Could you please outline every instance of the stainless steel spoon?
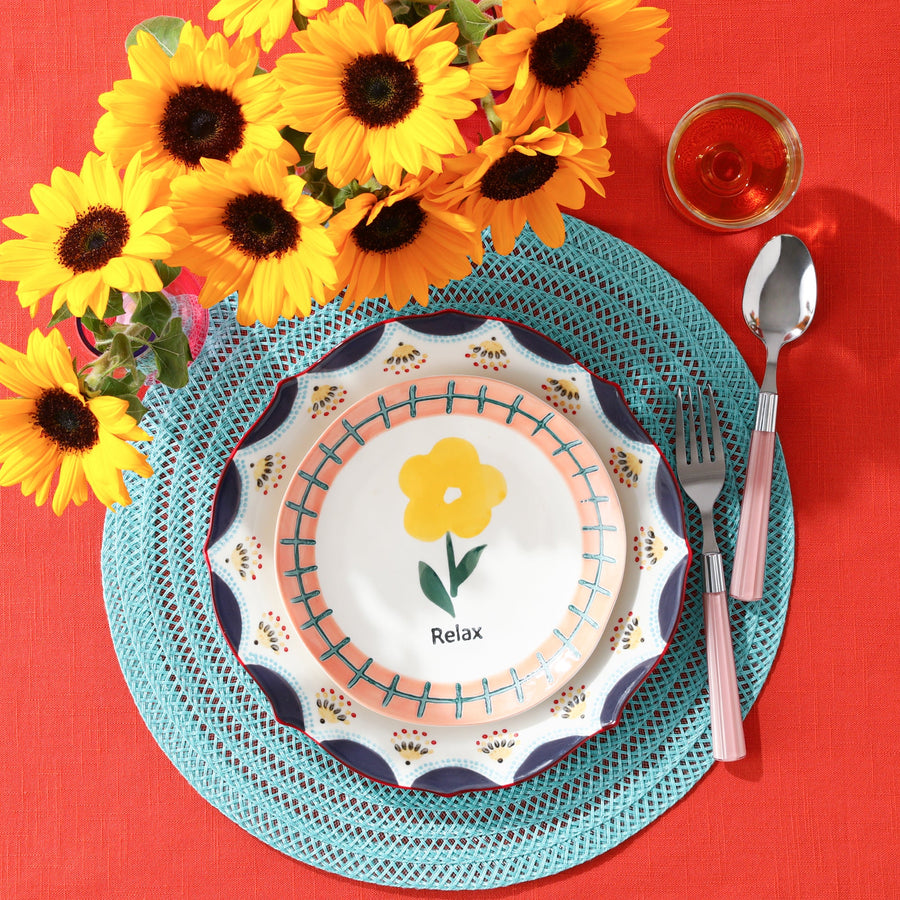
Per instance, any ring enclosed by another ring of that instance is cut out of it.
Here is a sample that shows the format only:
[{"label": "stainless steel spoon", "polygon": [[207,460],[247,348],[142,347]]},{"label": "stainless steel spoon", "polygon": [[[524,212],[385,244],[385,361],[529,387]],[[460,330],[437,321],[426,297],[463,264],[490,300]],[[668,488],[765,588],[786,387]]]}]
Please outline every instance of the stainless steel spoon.
[{"label": "stainless steel spoon", "polygon": [[780,348],[802,335],[812,321],[816,306],[817,284],[813,261],[805,244],[796,236],[784,234],[773,238],[764,245],[749,272],[743,296],[743,313],[748,326],[767,348],[766,368],[758,399],[755,426],[752,432],[730,592],[733,597],[742,600],[758,600],[762,598],[764,577],[777,410],[776,365]]}]

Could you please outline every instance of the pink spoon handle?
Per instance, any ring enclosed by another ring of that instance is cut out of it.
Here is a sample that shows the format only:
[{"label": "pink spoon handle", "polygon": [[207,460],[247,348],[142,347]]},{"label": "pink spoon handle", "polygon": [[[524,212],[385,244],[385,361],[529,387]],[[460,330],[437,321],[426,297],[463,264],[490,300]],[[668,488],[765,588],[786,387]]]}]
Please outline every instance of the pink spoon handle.
[{"label": "pink spoon handle", "polygon": [[768,431],[753,430],[751,437],[746,481],[742,502],[730,591],[732,596],[739,600],[750,601],[762,599],[765,567],[770,498],[776,434],[774,430]]},{"label": "pink spoon handle", "polygon": [[714,759],[731,762],[742,758],[746,755],[745,743],[726,595],[724,591],[703,594],[705,628],[706,632],[712,742]]}]

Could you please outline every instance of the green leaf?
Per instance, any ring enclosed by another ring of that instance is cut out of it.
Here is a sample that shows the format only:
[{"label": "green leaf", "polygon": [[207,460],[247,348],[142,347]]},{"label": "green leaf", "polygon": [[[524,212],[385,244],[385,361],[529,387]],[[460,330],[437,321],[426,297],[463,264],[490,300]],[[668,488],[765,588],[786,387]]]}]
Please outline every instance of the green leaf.
[{"label": "green leaf", "polygon": [[167,287],[177,278],[181,271],[181,267],[171,267],[160,260],[154,260],[153,263],[155,268],[163,283],[163,288]]},{"label": "green leaf", "polygon": [[111,375],[106,375],[99,379],[94,386],[94,391],[98,394],[122,398],[128,401],[128,412],[138,423],[147,411],[147,407],[138,398],[137,393],[143,384],[145,379],[143,374],[136,370],[121,378],[116,378]]},{"label": "green leaf", "polygon": [[455,618],[455,610],[451,599],[444,585],[438,575],[428,564],[420,561],[418,568],[420,585],[426,597],[437,606]]},{"label": "green leaf", "polygon": [[451,594],[455,597],[456,590],[473,572],[477,565],[486,545],[480,545],[466,553],[460,562],[451,569]]},{"label": "green leaf", "polygon": [[188,364],[191,359],[189,341],[182,328],[182,321],[180,317],[174,317],[169,319],[161,333],[150,344],[156,364],[159,381],[172,388],[179,388],[185,386],[188,380]]},{"label": "green leaf", "polygon": [[453,21],[457,26],[459,31],[461,44],[480,43],[488,31],[494,27],[495,21],[480,10],[477,4],[471,0],[451,0],[444,16],[443,22]]},{"label": "green leaf", "polygon": [[55,327],[73,316],[67,305],[64,303],[52,316],[48,323],[48,327],[51,328]]},{"label": "green leaf", "polygon": [[136,301],[136,307],[131,317],[132,322],[146,326],[156,335],[161,335],[165,329],[172,316],[172,308],[167,298],[161,292],[142,292],[133,295]]},{"label": "green leaf", "polygon": [[134,369],[135,365],[132,344],[128,336],[123,332],[119,332],[114,334],[106,352],[106,370],[112,372],[117,368],[124,367],[130,370]]},{"label": "green leaf", "polygon": [[147,32],[153,36],[167,55],[173,57],[178,45],[185,20],[176,17],[166,16],[158,16],[146,20],[135,26],[126,38],[126,49],[137,44],[137,34],[141,31]]}]

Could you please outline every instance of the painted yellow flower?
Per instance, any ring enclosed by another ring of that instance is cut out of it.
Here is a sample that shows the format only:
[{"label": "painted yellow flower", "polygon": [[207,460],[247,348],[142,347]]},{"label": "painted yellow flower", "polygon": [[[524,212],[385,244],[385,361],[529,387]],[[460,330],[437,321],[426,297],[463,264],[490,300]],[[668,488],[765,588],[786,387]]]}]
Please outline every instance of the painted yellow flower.
[{"label": "painted yellow flower", "polygon": [[449,161],[443,179],[445,186],[441,189],[446,200],[461,204],[461,211],[481,228],[490,226],[494,246],[499,254],[509,254],[513,247],[527,220],[545,245],[559,247],[565,239],[565,227],[559,205],[578,210],[585,204],[585,183],[601,196],[605,193],[599,179],[609,175],[609,153],[604,147],[605,139],[598,135],[580,137],[540,127],[529,134],[519,136],[506,132],[493,136],[467,155]]},{"label": "painted yellow flower", "polygon": [[87,398],[82,391],[74,367],[73,360],[59,332],[54,330],[45,336],[37,329],[30,334],[25,354],[0,343],[0,382],[18,396],[0,400],[0,487],[19,483],[25,496],[34,494],[37,505],[43,505],[49,496],[54,476],[58,471],[59,476],[52,502],[52,510],[59,516],[70,502],[80,506],[87,499],[89,486],[106,507],[130,504],[130,496],[123,481],[122,470],[130,470],[146,477],[153,473],[143,454],[127,441],[150,439],[128,413],[127,400],[109,396]]},{"label": "painted yellow flower", "polygon": [[430,285],[443,289],[451,279],[461,279],[471,273],[472,260],[479,264],[483,254],[481,230],[472,220],[449,208],[448,204],[432,194],[429,189],[433,176],[424,181],[408,175],[400,187],[381,199],[371,193],[364,193],[348,201],[344,209],[329,222],[328,231],[339,252],[337,264],[338,289],[345,287],[342,307],[360,305],[365,299],[386,296],[393,308],[399,310],[412,298],[423,306],[428,306]]},{"label": "painted yellow flower", "polygon": [[188,22],[184,25],[174,57],[169,57],[150,33],[139,31],[136,45],[129,48],[129,62],[132,78],[116,82],[112,91],[100,95],[99,102],[108,111],[100,118],[93,137],[98,148],[111,155],[116,164],[123,167],[139,151],[147,167],[162,170],[169,180],[198,167],[203,157],[236,163],[250,151],[277,151],[284,142],[278,129],[284,125],[278,87],[271,74],[255,74],[260,50],[250,41],[237,41],[230,47],[222,33],[207,39],[201,29]]},{"label": "painted yellow flower", "polygon": [[321,15],[293,37],[303,52],[282,55],[274,72],[284,88],[284,103],[294,128],[309,135],[305,147],[315,153],[315,166],[328,170],[329,180],[339,188],[355,179],[363,184],[373,176],[383,185],[398,186],[404,171],[417,175],[425,169],[441,170],[441,156],[463,152],[466,146],[456,123],[476,111],[472,98],[482,92],[473,88],[467,69],[451,65],[457,54],[455,25],[440,25],[444,10],[438,10],[411,27],[394,22],[389,7],[380,0],[366,0],[362,11],[350,2]]},{"label": "painted yellow flower", "polygon": [[287,34],[291,24],[295,8],[302,15],[308,18],[314,16],[326,7],[328,0],[219,0],[209,13],[209,19],[215,21],[223,21],[223,32],[230,37],[240,28],[240,38],[247,39],[258,33],[262,50],[268,52],[277,40]]},{"label": "painted yellow flower", "polygon": [[258,157],[253,165],[235,166],[213,160],[205,160],[199,172],[177,178],[172,187],[172,203],[177,221],[190,233],[193,242],[173,257],[173,261],[206,278],[198,300],[208,308],[233,292],[238,291],[237,320],[244,326],[259,321],[271,328],[280,316],[309,315],[312,297],[321,302],[334,293],[336,250],[323,224],[331,213],[331,208],[304,193],[305,181],[272,162],[269,157]]},{"label": "painted yellow flower", "polygon": [[90,153],[85,158],[79,175],[57,168],[52,172],[50,185],[36,184],[30,194],[37,212],[3,219],[6,225],[25,237],[0,244],[0,278],[18,281],[18,299],[34,315],[40,298],[51,293],[53,313],[66,303],[72,315],[83,316],[89,307],[101,318],[107,307],[110,287],[129,292],[161,290],[163,286],[152,259],[165,259],[187,241],[187,235],[177,227],[171,209],[162,198],[167,191],[158,175],[142,170],[140,157],[132,158],[122,178],[109,160]]},{"label": "painted yellow flower", "polygon": [[485,39],[478,50],[483,61],[473,66],[472,75],[494,90],[512,89],[507,99],[495,108],[501,119],[515,129],[529,128],[542,119],[553,129],[577,115],[583,132],[606,134],[605,115],[633,111],[636,102],[625,82],[627,77],[648,71],[651,59],[663,49],[658,40],[668,30],[661,27],[669,15],[665,10],[637,6],[639,0],[503,0],[503,15],[511,30]]},{"label": "painted yellow flower", "polygon": [[450,437],[439,440],[428,454],[411,457],[404,463],[399,476],[400,488],[410,500],[404,515],[404,529],[415,539],[428,542],[436,540],[451,532],[462,538],[471,538],[481,533],[490,523],[493,508],[505,498],[507,490],[504,476],[495,467],[481,463],[476,448],[463,438]]}]

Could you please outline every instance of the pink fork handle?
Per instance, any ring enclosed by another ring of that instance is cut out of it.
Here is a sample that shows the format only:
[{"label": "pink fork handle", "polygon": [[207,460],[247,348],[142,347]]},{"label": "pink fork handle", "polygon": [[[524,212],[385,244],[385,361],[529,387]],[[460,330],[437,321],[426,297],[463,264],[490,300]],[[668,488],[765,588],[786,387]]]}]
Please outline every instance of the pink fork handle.
[{"label": "pink fork handle", "polygon": [[713,755],[716,760],[729,761],[741,759],[746,755],[745,743],[726,594],[721,592],[703,594],[707,651]]},{"label": "pink fork handle", "polygon": [[743,601],[762,600],[763,591],[771,488],[776,435],[774,431],[753,430],[751,437],[747,467],[747,476],[742,502],[730,591],[732,596]]}]

